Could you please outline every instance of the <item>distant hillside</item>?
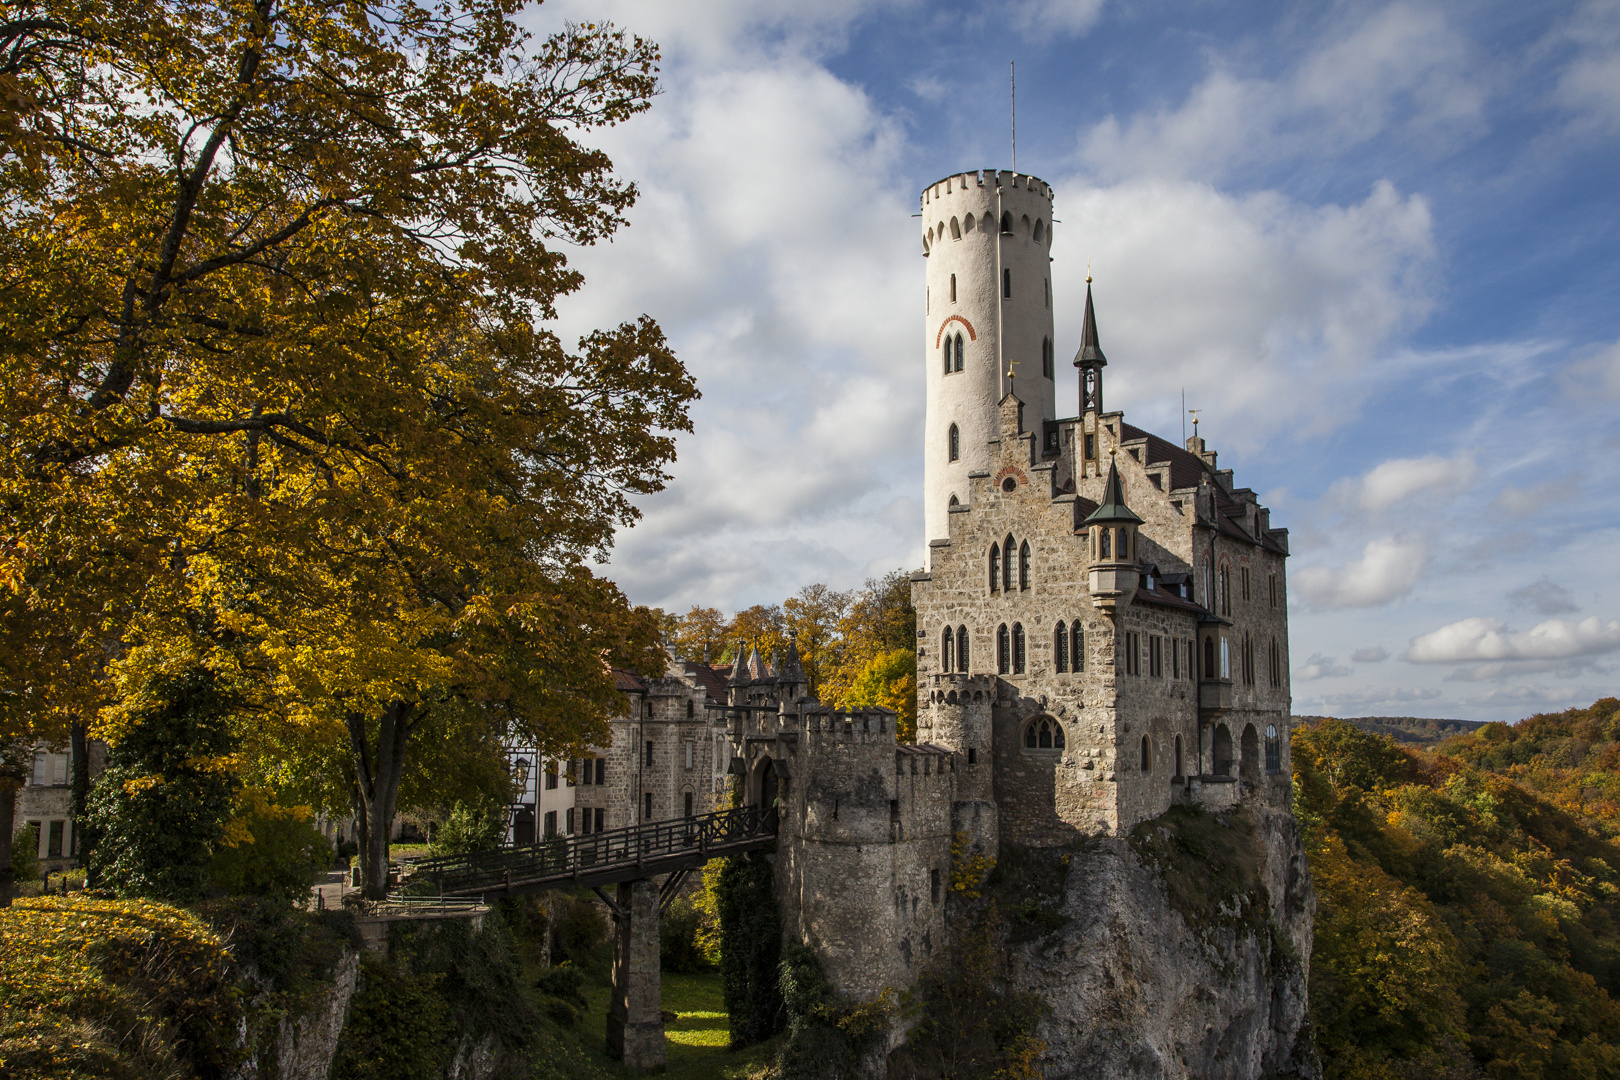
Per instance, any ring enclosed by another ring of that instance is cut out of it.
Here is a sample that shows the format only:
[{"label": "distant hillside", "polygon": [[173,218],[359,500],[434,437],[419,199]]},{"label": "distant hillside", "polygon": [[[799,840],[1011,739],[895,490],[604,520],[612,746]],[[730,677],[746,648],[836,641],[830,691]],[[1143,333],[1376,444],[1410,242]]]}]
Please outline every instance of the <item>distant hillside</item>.
[{"label": "distant hillside", "polygon": [[[1404,744],[1431,747],[1450,737],[1470,733],[1485,726],[1486,722],[1450,719],[1437,719],[1410,717],[1363,717],[1359,718],[1336,718],[1353,725],[1371,734],[1384,735]],[[1295,721],[1301,723],[1316,723],[1326,718],[1317,716],[1295,716]]]}]

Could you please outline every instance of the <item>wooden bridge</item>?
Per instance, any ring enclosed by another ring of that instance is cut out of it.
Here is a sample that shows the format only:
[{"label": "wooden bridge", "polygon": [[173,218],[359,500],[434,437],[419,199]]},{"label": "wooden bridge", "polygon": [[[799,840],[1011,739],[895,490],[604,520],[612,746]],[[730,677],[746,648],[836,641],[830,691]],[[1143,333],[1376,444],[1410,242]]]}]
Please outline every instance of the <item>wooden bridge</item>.
[{"label": "wooden bridge", "polygon": [[423,859],[414,863],[413,878],[436,882],[444,896],[481,896],[506,895],[576,886],[599,886],[634,881],[665,874],[680,877],[711,859],[766,847],[776,839],[777,811],[744,806],[697,817],[663,821],[591,834],[550,838],[534,844],[463,855]]}]

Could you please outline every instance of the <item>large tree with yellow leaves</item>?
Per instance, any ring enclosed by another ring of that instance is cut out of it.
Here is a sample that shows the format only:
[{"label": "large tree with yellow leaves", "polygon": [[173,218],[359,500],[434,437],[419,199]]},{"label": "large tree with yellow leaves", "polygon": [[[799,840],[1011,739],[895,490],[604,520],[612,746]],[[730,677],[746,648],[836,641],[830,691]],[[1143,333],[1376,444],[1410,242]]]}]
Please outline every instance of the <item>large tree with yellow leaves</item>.
[{"label": "large tree with yellow leaves", "polygon": [[[656,48],[610,27],[581,25],[536,42],[516,26],[517,0],[436,3],[317,0],[44,0],[10,5],[0,25],[0,507],[0,740],[60,739],[67,721],[100,705],[107,669],[171,661],[243,664],[271,687],[279,723],[345,743],[363,825],[368,893],[383,888],[387,832],[412,741],[435,710],[473,710],[558,748],[600,736],[616,701],[606,663],[657,664],[653,624],[587,565],[635,515],[631,496],[659,489],[696,388],[649,319],[588,335],[572,350],[543,328],[559,296],[582,285],[563,250],[611,235],[636,194],[580,136],[645,109],[655,89]],[[0,775],[0,894],[8,895],[10,793]]]}]

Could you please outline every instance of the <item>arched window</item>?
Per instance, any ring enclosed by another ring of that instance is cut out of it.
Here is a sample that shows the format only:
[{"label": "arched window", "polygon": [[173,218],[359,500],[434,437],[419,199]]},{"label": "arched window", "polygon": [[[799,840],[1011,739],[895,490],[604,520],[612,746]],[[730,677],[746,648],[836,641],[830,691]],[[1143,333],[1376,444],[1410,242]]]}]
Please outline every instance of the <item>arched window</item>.
[{"label": "arched window", "polygon": [[1117,559],[1123,561],[1130,559],[1130,536],[1128,528],[1122,527],[1117,530]]},{"label": "arched window", "polygon": [[956,274],[950,274],[949,285],[950,301],[954,303],[957,299]]},{"label": "arched window", "polygon": [[936,239],[943,240],[945,233],[945,227],[943,221],[940,221],[936,226],[934,230],[934,235]]},{"label": "arched window", "polygon": [[1049,717],[1038,717],[1031,720],[1026,727],[1024,737],[1024,748],[1034,750],[1064,750],[1066,742],[1062,727],[1057,721]]},{"label": "arched window", "polygon": [[968,213],[963,220],[963,228],[964,232],[970,232],[974,230],[976,224],[974,216]]},{"label": "arched window", "polygon": [[1004,299],[1009,299],[1012,297],[1011,274],[1010,268],[1003,268],[1003,293]]},{"label": "arched window", "polygon": [[959,506],[960,504],[958,497],[953,493],[950,498],[948,506],[953,508]]},{"label": "arched window", "polygon": [[1265,744],[1266,772],[1271,773],[1276,773],[1281,771],[1280,739],[1276,725],[1268,725],[1265,734],[1266,739]]},{"label": "arched window", "polygon": [[1220,724],[1215,729],[1212,742],[1213,775],[1230,777],[1233,757],[1233,744],[1230,732],[1225,724]]},{"label": "arched window", "polygon": [[1012,660],[1013,674],[1024,674],[1026,670],[1026,637],[1022,624],[1014,624],[1012,631]]},{"label": "arched window", "polygon": [[958,426],[954,423],[949,426],[948,437],[948,461],[957,461],[960,456],[960,434]]},{"label": "arched window", "polygon": [[942,633],[941,646],[941,656],[940,671],[950,674],[954,669],[954,630],[947,626]]},{"label": "arched window", "polygon": [[1111,530],[1102,527],[1099,531],[1099,536],[1100,548],[1098,557],[1103,560],[1111,560]]},{"label": "arched window", "polygon": [[1018,574],[1019,578],[1019,588],[1022,592],[1030,588],[1030,569],[1031,553],[1029,544],[1026,540],[1020,545]]},{"label": "arched window", "polygon": [[1050,338],[1043,338],[1042,347],[1042,366],[1043,376],[1048,379],[1052,379],[1054,375],[1053,350]]},{"label": "arched window", "polygon": [[1002,216],[1001,221],[1001,232],[1005,234],[1010,234],[1013,230],[1013,217],[1010,211],[1006,211]]},{"label": "arched window", "polygon": [[1143,773],[1150,773],[1152,765],[1151,754],[1151,747],[1149,737],[1145,735],[1141,738],[1140,749],[1140,768]]},{"label": "arched window", "polygon": [[1003,624],[997,629],[997,668],[999,674],[1008,674],[1010,670],[1010,640],[1007,625]]},{"label": "arched window", "polygon": [[1029,218],[1027,215],[1023,215],[1020,220],[1020,223],[1022,231],[1027,234],[1031,232],[1031,223]]},{"label": "arched window", "polygon": [[1231,612],[1231,569],[1229,563],[1221,562],[1217,574],[1217,585],[1220,608],[1220,613],[1224,616],[1229,616]]},{"label": "arched window", "polygon": [[1174,742],[1174,752],[1175,756],[1174,760],[1175,768],[1174,777],[1179,780],[1183,777],[1183,757],[1182,736],[1176,735]]},{"label": "arched window", "polygon": [[992,593],[996,592],[999,588],[1001,572],[1001,558],[999,546],[993,543],[989,555],[989,586]]},{"label": "arched window", "polygon": [[1205,679],[1213,679],[1215,675],[1215,657],[1213,636],[1206,636],[1204,643],[1203,666],[1201,677]]},{"label": "arched window", "polygon": [[1037,219],[1034,229],[1033,237],[1034,241],[1038,243],[1043,241],[1045,236],[1045,228],[1043,220]]},{"label": "arched window", "polygon": [[1068,670],[1068,629],[1064,621],[1059,621],[1056,627],[1054,635],[1054,667],[1056,672],[1065,674]]},{"label": "arched window", "polygon": [[952,337],[946,336],[943,343],[942,348],[943,370],[945,374],[949,374],[952,370]]},{"label": "arched window", "polygon": [[964,366],[964,338],[959,332],[954,339],[954,370],[958,372],[962,371]]},{"label": "arched window", "polygon": [[969,635],[967,627],[963,625],[957,628],[957,660],[958,670],[964,673],[968,673],[970,662]]},{"label": "arched window", "polygon": [[950,223],[950,227],[952,239],[956,240],[961,238],[961,229],[960,224],[957,218],[953,217]]},{"label": "arched window", "polygon": [[1010,593],[1014,588],[1015,558],[1015,540],[1010,534],[1005,537],[1002,547],[1004,558],[1002,568],[1002,579],[1001,586],[1004,591]]},{"label": "arched window", "polygon": [[1071,642],[1070,657],[1072,671],[1077,673],[1085,671],[1085,633],[1080,620],[1074,620],[1071,624],[1070,638]]}]

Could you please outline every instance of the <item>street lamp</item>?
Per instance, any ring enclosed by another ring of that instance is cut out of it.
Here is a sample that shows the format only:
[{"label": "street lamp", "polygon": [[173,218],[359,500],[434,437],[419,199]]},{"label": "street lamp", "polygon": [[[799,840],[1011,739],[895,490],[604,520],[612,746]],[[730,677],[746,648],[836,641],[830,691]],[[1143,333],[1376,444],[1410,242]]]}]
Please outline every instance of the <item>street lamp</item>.
[{"label": "street lamp", "polygon": [[527,758],[520,756],[514,760],[512,767],[513,776],[518,789],[519,802],[527,791],[527,780],[529,775],[531,764]]}]

